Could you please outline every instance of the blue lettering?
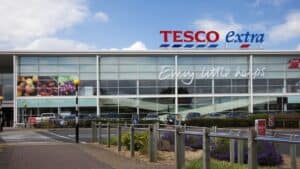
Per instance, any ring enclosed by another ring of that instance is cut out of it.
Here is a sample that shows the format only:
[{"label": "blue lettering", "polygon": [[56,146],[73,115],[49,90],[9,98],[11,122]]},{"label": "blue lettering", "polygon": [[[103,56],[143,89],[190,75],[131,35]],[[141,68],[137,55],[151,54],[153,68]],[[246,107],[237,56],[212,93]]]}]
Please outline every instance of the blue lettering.
[{"label": "blue lettering", "polygon": [[234,41],[234,38],[233,38],[235,34],[235,32],[233,31],[231,31],[227,33],[226,38],[226,42],[229,43]]},{"label": "blue lettering", "polygon": [[264,34],[259,34],[256,39],[256,43],[263,43],[264,41]]}]

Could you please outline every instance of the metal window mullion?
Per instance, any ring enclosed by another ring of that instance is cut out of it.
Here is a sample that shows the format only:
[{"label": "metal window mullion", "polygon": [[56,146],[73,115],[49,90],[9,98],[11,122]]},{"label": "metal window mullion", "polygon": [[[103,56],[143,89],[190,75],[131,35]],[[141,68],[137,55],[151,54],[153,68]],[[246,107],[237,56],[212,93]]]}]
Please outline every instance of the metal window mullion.
[{"label": "metal window mullion", "polygon": [[249,59],[249,81],[250,79],[249,84],[250,99],[249,102],[250,100],[249,111],[251,113],[253,113],[253,56],[254,55],[250,54]]},{"label": "metal window mullion", "polygon": [[175,55],[175,114],[178,114],[178,75],[177,77],[178,71],[178,57],[179,56]]},{"label": "metal window mullion", "polygon": [[100,72],[99,60],[100,58],[97,54],[96,57],[96,94],[97,92],[96,96],[97,96],[96,98],[97,110],[96,114],[98,118],[100,115],[100,104],[99,100],[100,86],[100,80],[99,82],[100,78],[99,79],[100,74],[99,72]]},{"label": "metal window mullion", "polygon": [[17,119],[18,110],[17,105],[17,92],[16,94],[17,90],[17,82],[18,68],[19,64],[18,63],[17,56],[15,55],[13,55],[13,87],[14,85],[13,96],[14,94],[13,103],[14,107],[13,112],[13,127],[16,127]]}]

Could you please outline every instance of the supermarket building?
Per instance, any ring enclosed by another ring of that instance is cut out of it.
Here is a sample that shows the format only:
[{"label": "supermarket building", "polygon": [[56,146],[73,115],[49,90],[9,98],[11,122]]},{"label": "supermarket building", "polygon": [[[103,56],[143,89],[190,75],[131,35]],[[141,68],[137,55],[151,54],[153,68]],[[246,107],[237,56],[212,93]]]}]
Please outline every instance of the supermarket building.
[{"label": "supermarket building", "polygon": [[160,114],[177,113],[184,115],[190,112],[198,112],[202,114],[208,114],[216,112],[234,112],[245,113],[268,112],[300,112],[300,51],[237,50],[149,50],[147,51],[105,51],[71,52],[4,51],[0,52],[0,93],[4,97],[3,106],[5,125],[10,126],[26,122],[27,117],[50,112],[56,113],[71,112],[75,111],[75,87],[73,81],[78,78],[81,82],[79,88],[79,99],[80,113],[87,114],[103,115],[111,113],[126,114],[136,114],[144,117],[147,113],[156,113]]}]

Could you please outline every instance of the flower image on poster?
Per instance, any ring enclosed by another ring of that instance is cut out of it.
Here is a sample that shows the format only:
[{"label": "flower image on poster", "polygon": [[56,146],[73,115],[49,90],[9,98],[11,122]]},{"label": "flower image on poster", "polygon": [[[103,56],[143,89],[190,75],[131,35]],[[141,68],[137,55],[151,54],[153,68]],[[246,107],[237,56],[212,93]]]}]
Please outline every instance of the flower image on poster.
[{"label": "flower image on poster", "polygon": [[57,96],[58,94],[58,87],[57,78],[56,76],[50,77],[52,76],[39,76],[38,85],[38,95],[41,96]]},{"label": "flower image on poster", "polygon": [[76,76],[68,75],[64,76],[60,76],[58,77],[59,91],[59,95],[66,96],[70,96],[75,95],[75,85],[73,81],[76,79],[79,79]]},{"label": "flower image on poster", "polygon": [[18,77],[17,86],[17,96],[36,96],[37,94],[37,88],[38,77],[36,76],[20,76]]}]

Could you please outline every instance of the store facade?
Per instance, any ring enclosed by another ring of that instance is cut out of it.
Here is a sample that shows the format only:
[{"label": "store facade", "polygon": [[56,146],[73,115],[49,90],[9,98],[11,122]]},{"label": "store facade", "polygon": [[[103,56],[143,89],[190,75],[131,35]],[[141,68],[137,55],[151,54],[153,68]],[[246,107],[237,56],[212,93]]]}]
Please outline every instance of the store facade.
[{"label": "store facade", "polygon": [[133,52],[127,51],[105,52],[10,52],[2,54],[9,55],[13,58],[13,75],[14,97],[14,124],[25,122],[28,116],[37,115],[48,112],[58,113],[73,112],[75,105],[75,87],[72,80],[78,79],[81,81],[79,89],[79,99],[80,113],[85,113],[103,116],[107,114],[134,114],[143,117],[150,113],[164,114],[173,113],[178,113],[184,116],[190,112],[198,112],[204,115],[218,112],[227,113],[233,112],[244,113],[269,112],[300,112],[300,51],[284,51],[240,50],[235,51],[225,50],[160,50],[156,51]]}]

